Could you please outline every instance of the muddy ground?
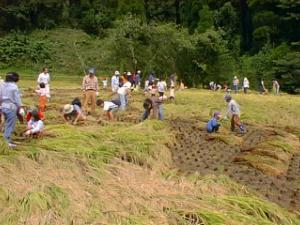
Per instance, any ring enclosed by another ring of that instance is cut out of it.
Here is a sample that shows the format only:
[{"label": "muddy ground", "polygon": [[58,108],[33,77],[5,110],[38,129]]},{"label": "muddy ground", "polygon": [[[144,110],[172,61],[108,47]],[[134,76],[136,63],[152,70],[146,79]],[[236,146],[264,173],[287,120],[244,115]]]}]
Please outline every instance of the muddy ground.
[{"label": "muddy ground", "polygon": [[[237,182],[254,190],[267,199],[278,204],[283,207],[293,210],[298,210],[300,207],[300,152],[295,154],[291,154],[287,161],[288,164],[285,170],[277,174],[269,172],[253,165],[246,160],[242,160],[243,156],[251,154],[260,143],[265,142],[269,139],[276,137],[277,134],[269,129],[265,129],[252,126],[248,126],[248,131],[245,135],[238,137],[239,141],[230,141],[222,139],[218,134],[209,134],[201,128],[199,128],[198,122],[194,120],[184,120],[178,119],[171,122],[172,126],[176,132],[176,142],[171,146],[174,163],[183,172],[193,172],[197,171],[202,175],[214,174],[219,175],[223,174],[228,176]],[[235,136],[237,134],[230,134]]]}]

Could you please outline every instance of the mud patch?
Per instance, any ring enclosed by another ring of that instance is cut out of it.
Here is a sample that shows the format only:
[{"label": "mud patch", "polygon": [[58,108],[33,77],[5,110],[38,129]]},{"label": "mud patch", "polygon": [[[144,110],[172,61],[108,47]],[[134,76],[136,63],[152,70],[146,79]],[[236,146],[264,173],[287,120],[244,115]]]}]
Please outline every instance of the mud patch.
[{"label": "mud patch", "polygon": [[[248,127],[248,133],[240,138],[240,141],[225,142],[221,134],[209,134],[198,126],[197,122],[189,120],[174,120],[170,123],[176,132],[176,142],[171,146],[174,165],[184,172],[192,172],[197,171],[202,175],[214,174],[217,175],[226,175],[237,182],[254,190],[269,200],[291,210],[298,210],[300,207],[300,153],[294,152],[290,149],[284,146],[277,151],[275,147],[269,150],[261,151],[262,147],[266,147],[265,142],[271,142],[279,138],[278,133],[274,130],[251,126]],[[232,134],[228,134],[233,140],[237,137]]]}]

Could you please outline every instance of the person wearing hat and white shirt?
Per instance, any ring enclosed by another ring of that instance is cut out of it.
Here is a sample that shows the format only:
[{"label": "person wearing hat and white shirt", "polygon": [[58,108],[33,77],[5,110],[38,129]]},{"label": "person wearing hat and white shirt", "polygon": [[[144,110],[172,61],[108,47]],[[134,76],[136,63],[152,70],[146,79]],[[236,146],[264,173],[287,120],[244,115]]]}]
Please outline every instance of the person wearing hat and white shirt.
[{"label": "person wearing hat and white shirt", "polygon": [[83,80],[82,85],[82,89],[84,93],[84,102],[83,104],[84,110],[88,115],[89,113],[89,111],[88,106],[90,102],[91,104],[91,113],[93,114],[95,113],[96,105],[96,98],[99,94],[98,80],[96,76],[95,75],[95,70],[94,68],[90,68],[88,72],[89,74],[84,77]]},{"label": "person wearing hat and white shirt", "polygon": [[119,85],[119,81],[120,73],[119,71],[115,71],[114,76],[112,76],[111,81],[111,88],[113,93],[116,93],[118,91]]},{"label": "person wearing hat and white shirt", "polygon": [[50,75],[47,67],[44,67],[42,71],[43,72],[39,74],[38,77],[37,81],[38,85],[38,86],[42,83],[46,84],[45,85],[46,91],[46,97],[49,99],[51,97],[50,92]]},{"label": "person wearing hat and white shirt", "polygon": [[62,110],[62,117],[64,121],[64,122],[69,123],[70,120],[73,124],[74,125],[76,125],[78,121],[84,121],[86,118],[82,112],[80,107],[78,105],[74,104],[75,105],[69,104],[65,104]]}]

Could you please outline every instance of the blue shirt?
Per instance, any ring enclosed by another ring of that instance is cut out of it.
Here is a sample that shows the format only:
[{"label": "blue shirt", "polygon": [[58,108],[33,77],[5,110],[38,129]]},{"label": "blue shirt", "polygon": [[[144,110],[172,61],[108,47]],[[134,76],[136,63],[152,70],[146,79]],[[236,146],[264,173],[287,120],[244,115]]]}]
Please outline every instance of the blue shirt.
[{"label": "blue shirt", "polygon": [[212,132],[214,127],[217,127],[218,126],[217,119],[215,118],[213,118],[209,120],[206,127],[208,132]]},{"label": "blue shirt", "polygon": [[15,110],[22,105],[22,104],[18,87],[15,82],[4,82],[4,83],[0,85],[0,98],[1,108],[5,108]]}]

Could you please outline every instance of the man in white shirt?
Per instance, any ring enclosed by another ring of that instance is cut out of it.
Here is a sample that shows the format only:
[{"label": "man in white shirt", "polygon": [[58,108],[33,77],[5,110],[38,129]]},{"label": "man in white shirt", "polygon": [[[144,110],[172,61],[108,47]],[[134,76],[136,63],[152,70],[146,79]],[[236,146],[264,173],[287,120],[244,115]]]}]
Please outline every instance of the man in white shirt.
[{"label": "man in white shirt", "polygon": [[48,99],[51,97],[50,92],[50,75],[47,67],[45,67],[44,69],[43,67],[42,73],[39,74],[37,81],[38,85],[39,85],[44,82],[45,86],[47,93],[46,95]]}]

